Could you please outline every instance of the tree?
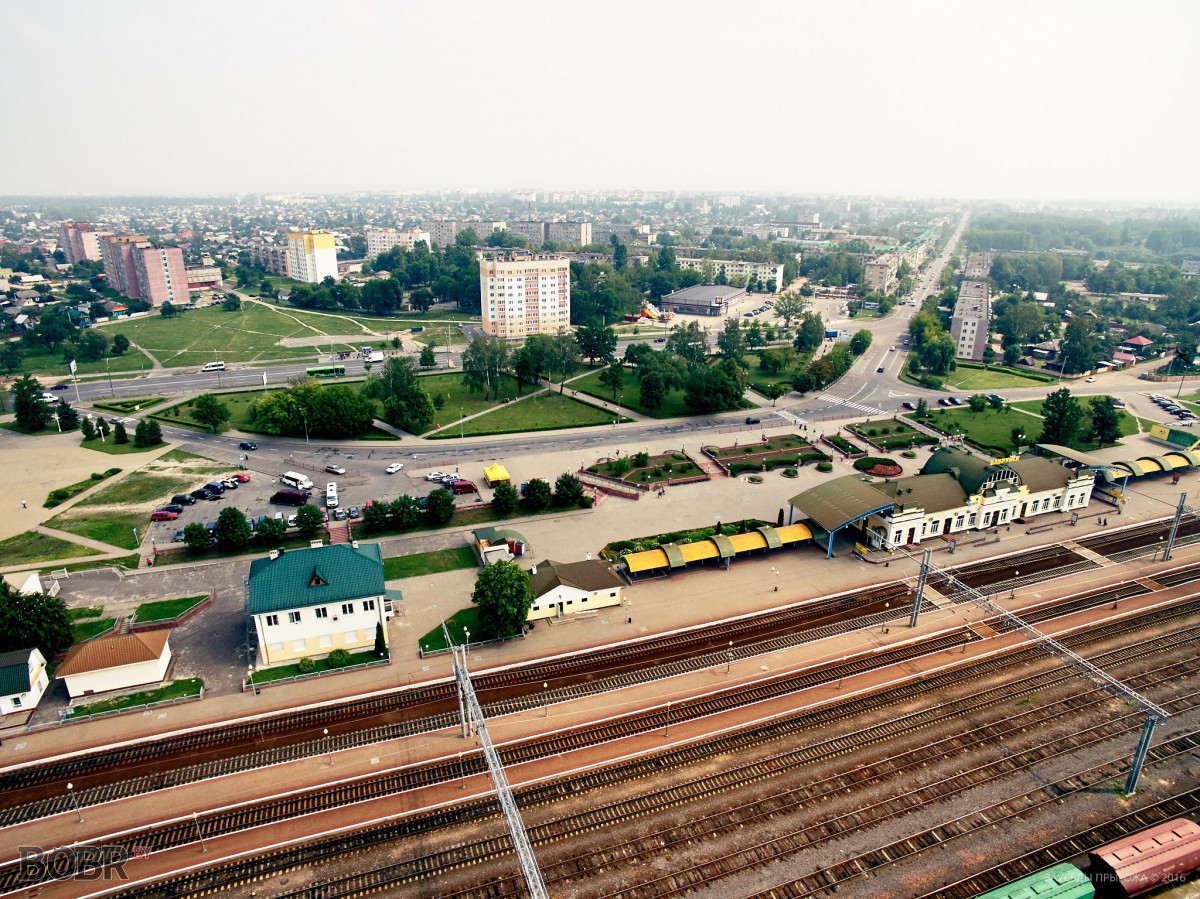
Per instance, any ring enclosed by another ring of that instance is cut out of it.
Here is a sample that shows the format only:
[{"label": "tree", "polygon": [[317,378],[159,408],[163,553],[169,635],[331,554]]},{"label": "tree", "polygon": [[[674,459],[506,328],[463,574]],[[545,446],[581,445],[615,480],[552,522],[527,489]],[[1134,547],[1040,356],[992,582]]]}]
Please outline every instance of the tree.
[{"label": "tree", "polygon": [[375,638],[373,652],[376,657],[381,659],[387,656],[387,648],[382,623],[377,621],[376,625]]},{"label": "tree", "polygon": [[472,595],[472,602],[479,608],[478,617],[485,636],[492,638],[503,638],[522,633],[534,598],[530,585],[530,577],[520,566],[513,562],[501,560],[487,565],[479,572]]},{"label": "tree", "polygon": [[389,523],[388,504],[380,502],[374,502],[370,505],[365,507],[362,511],[364,527],[368,533],[377,533],[387,529]]},{"label": "tree", "polygon": [[486,334],[481,334],[473,338],[462,355],[463,382],[472,393],[483,391],[485,400],[490,396],[497,399],[504,373],[507,369],[509,361],[509,350],[506,340]]},{"label": "tree", "polygon": [[202,523],[194,522],[189,524],[184,528],[183,541],[188,551],[194,553],[199,553],[207,550],[211,545],[211,536]]},{"label": "tree", "polygon": [[578,348],[574,339],[569,334],[558,334],[552,336],[549,343],[550,353],[550,371],[558,376],[560,381],[560,393],[565,392],[565,380],[576,371],[580,360]]},{"label": "tree", "polygon": [[825,336],[825,327],[821,317],[818,313],[808,312],[801,317],[794,342],[794,347],[798,352],[808,354],[819,348]]},{"label": "tree", "polygon": [[1061,346],[1061,358],[1064,372],[1070,374],[1080,373],[1094,368],[1099,357],[1099,350],[1097,345],[1095,326],[1090,318],[1081,315],[1073,317],[1065,331]]},{"label": "tree", "polygon": [[454,498],[450,492],[443,488],[437,488],[429,494],[426,501],[426,515],[429,521],[436,525],[444,525],[450,522],[455,512]]},{"label": "tree", "polygon": [[955,363],[955,345],[950,336],[943,331],[933,338],[927,339],[918,352],[918,357],[922,366],[931,373],[937,375],[943,375],[949,372]]},{"label": "tree", "polygon": [[408,495],[401,495],[386,506],[388,525],[394,529],[401,530],[406,530],[416,526],[420,517],[420,508],[415,498]]},{"label": "tree", "polygon": [[640,404],[648,413],[653,414],[662,408],[666,398],[666,388],[663,375],[658,369],[647,369],[639,373]]},{"label": "tree", "polygon": [[871,344],[873,337],[871,332],[865,329],[861,329],[852,336],[850,343],[850,351],[855,356],[860,356],[868,349]]},{"label": "tree", "polygon": [[228,407],[221,402],[212,394],[202,394],[193,401],[192,408],[192,418],[215,433],[223,429],[224,425],[230,420],[230,413]]},{"label": "tree", "polygon": [[596,360],[610,361],[614,355],[617,342],[617,334],[613,329],[599,324],[589,324],[576,329],[574,336],[580,354],[588,358],[590,365],[595,365]]},{"label": "tree", "polygon": [[433,348],[429,345],[424,345],[421,350],[419,358],[419,365],[423,368],[433,368],[436,364],[436,360]]},{"label": "tree", "polygon": [[522,493],[522,500],[526,508],[532,512],[539,512],[544,510],[551,504],[552,494],[550,486],[544,479],[532,479],[525,484]]},{"label": "tree", "polygon": [[511,373],[517,383],[518,395],[522,393],[525,385],[535,383],[538,375],[537,363],[534,352],[528,346],[522,346],[513,351],[510,360]]},{"label": "tree", "polygon": [[150,447],[157,446],[162,443],[161,429],[158,423],[151,419],[144,419],[139,421],[135,429],[134,445],[140,447]]},{"label": "tree", "polygon": [[778,296],[775,301],[774,311],[784,322],[784,327],[790,327],[791,319],[801,316],[808,302],[800,295],[789,291]]},{"label": "tree", "polygon": [[22,354],[17,344],[13,342],[9,342],[0,345],[0,367],[7,373],[11,374],[17,371],[22,366]]},{"label": "tree", "polygon": [[1004,407],[1004,399],[996,394],[991,394],[987,396],[987,401],[994,411],[1000,412]]},{"label": "tree", "polygon": [[13,407],[18,427],[26,431],[35,432],[43,430],[49,423],[51,415],[50,405],[42,398],[43,389],[41,383],[27,374],[13,383],[11,390],[13,395]]},{"label": "tree", "polygon": [[317,534],[323,525],[323,516],[321,511],[317,506],[306,504],[299,507],[296,514],[298,532],[303,536],[311,538]]},{"label": "tree", "polygon": [[106,437],[110,431],[110,427],[107,419],[102,416],[97,416],[96,421],[96,429],[100,437]]},{"label": "tree", "polygon": [[115,420],[113,427],[114,441],[115,444],[127,444],[129,440],[125,425],[119,420]]},{"label": "tree", "polygon": [[968,397],[968,405],[972,413],[982,413],[987,407],[987,398],[981,394],[974,394]]},{"label": "tree", "polygon": [[624,377],[624,368],[622,362],[613,360],[609,366],[601,371],[598,378],[602,386],[611,387],[614,403],[617,399],[618,391],[622,388]]},{"label": "tree", "polygon": [[58,424],[62,431],[69,431],[74,429],[79,426],[79,415],[70,405],[65,399],[60,399],[55,406],[55,415],[58,420]]},{"label": "tree", "polygon": [[416,289],[411,292],[409,298],[411,305],[421,313],[425,314],[434,301],[434,296],[431,290],[422,287]]},{"label": "tree", "polygon": [[745,336],[742,331],[740,320],[731,316],[726,321],[723,328],[717,339],[717,346],[720,353],[727,359],[740,360],[745,353],[746,343]]},{"label": "tree", "polygon": [[1047,396],[1042,405],[1043,424],[1039,442],[1054,445],[1071,446],[1079,437],[1083,421],[1083,410],[1067,388],[1060,388]]},{"label": "tree", "polygon": [[923,419],[928,417],[928,403],[924,398],[918,400],[915,412],[916,417],[919,419]]},{"label": "tree", "polygon": [[123,355],[128,349],[130,345],[129,339],[123,334],[118,333],[113,336],[111,348],[112,354],[116,356]]},{"label": "tree", "polygon": [[766,342],[761,323],[757,320],[753,320],[745,331],[745,339],[747,347],[754,349],[765,346]]},{"label": "tree", "polygon": [[1006,365],[1014,365],[1021,357],[1021,348],[1019,344],[1012,344],[1005,347],[1003,351],[1003,360]]},{"label": "tree", "polygon": [[255,536],[256,540],[261,544],[267,546],[272,546],[282,542],[286,535],[286,525],[284,521],[270,517],[259,522]]},{"label": "tree", "polygon": [[180,314],[180,310],[168,301],[165,301],[160,308],[160,315],[164,318],[173,318]]},{"label": "tree", "polygon": [[516,489],[508,483],[502,483],[493,490],[492,507],[495,512],[502,517],[507,517],[516,509],[519,499]]},{"label": "tree", "polygon": [[61,599],[40,593],[23,593],[4,581],[0,579],[0,651],[7,652],[27,649],[36,647],[47,660],[72,643],[72,635],[69,615],[65,604]]},{"label": "tree", "polygon": [[[240,311],[242,304],[240,296],[232,292],[227,294],[222,303],[222,310],[229,312],[235,312]],[[263,282],[269,284],[270,282]]]},{"label": "tree", "polygon": [[694,319],[684,324],[677,325],[672,329],[667,341],[666,349],[682,358],[691,366],[700,364],[707,353],[707,337],[704,331]]},{"label": "tree", "polygon": [[565,472],[556,479],[554,491],[554,503],[560,507],[569,508],[577,507],[582,499],[584,494],[583,486],[579,479],[570,473]]},{"label": "tree", "polygon": [[218,544],[223,550],[232,551],[244,549],[249,545],[251,534],[251,529],[243,512],[235,507],[228,507],[221,510],[218,516],[216,526],[216,536]]},{"label": "tree", "polygon": [[97,434],[95,426],[91,418],[85,416],[80,423],[81,430],[84,442],[97,439]]},{"label": "tree", "polygon": [[1091,426],[1088,436],[1089,441],[1095,441],[1101,449],[1106,443],[1116,443],[1121,435],[1121,413],[1115,405],[1111,396],[1101,396],[1090,399]]}]

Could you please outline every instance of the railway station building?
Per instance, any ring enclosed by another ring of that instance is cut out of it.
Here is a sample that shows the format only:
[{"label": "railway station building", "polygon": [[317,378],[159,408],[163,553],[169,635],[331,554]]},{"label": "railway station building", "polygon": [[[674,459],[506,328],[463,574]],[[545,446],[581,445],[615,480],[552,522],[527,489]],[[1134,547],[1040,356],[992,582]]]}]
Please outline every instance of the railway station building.
[{"label": "railway station building", "polygon": [[546,559],[530,569],[530,584],[534,597],[528,616],[529,621],[570,615],[622,604],[625,583],[609,564],[598,560],[588,559],[570,563],[561,563]]},{"label": "railway station building", "polygon": [[790,499],[791,515],[810,519],[829,535],[825,548],[831,557],[834,537],[840,532],[865,546],[876,549],[919,544],[927,538],[945,538],[954,533],[1000,526],[1043,514],[1079,512],[1088,506],[1096,477],[1093,472],[1074,469],[1044,457],[1028,455],[990,461],[958,449],[942,447],[933,454],[918,475],[879,482],[857,475],[842,477],[806,491]]},{"label": "railway station building", "polygon": [[264,667],[295,662],[302,658],[321,658],[338,649],[359,652],[373,648],[378,627],[382,627],[385,643],[388,639],[386,623],[393,603],[401,598],[399,591],[385,589],[381,550],[378,545],[353,542],[285,551],[280,549],[252,562],[246,585],[245,605],[257,636],[257,667]]}]

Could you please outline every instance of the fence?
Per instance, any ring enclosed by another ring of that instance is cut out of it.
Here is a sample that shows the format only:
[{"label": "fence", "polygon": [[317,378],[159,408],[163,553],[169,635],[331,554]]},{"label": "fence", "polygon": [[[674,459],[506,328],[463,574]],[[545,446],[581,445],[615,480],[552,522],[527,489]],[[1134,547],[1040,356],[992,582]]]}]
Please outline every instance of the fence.
[{"label": "fence", "polygon": [[[465,645],[467,649],[486,646],[499,643],[503,643],[518,639],[525,639],[527,634],[523,633],[511,635],[511,636],[482,641],[473,641]],[[451,651],[450,647],[446,647],[433,650],[428,650],[421,646],[418,653],[422,659],[435,656],[442,655],[447,652]]]},{"label": "fence", "polygon": [[104,719],[126,714],[130,714],[185,703],[203,700],[205,693],[205,688],[201,685],[198,694],[174,698],[157,702],[141,704],[108,711],[74,717],[70,709],[60,712],[60,720],[24,727],[24,733],[29,734],[55,729],[72,724]]},{"label": "fence", "polygon": [[339,668],[294,675],[261,682],[252,682],[248,679],[243,679],[241,692],[257,692],[268,687],[347,672],[382,666],[390,664],[390,658],[344,666]]},{"label": "fence", "polygon": [[[326,471],[326,466],[303,461],[296,461],[291,453],[288,458],[288,465],[304,470],[323,473]],[[335,475],[340,478],[353,478],[364,477],[364,473],[359,470],[347,470],[341,475]]]},{"label": "fence", "polygon": [[214,598],[214,593],[210,590],[207,596],[199,601],[176,617],[171,619],[161,619],[142,622],[137,621],[136,612],[129,620],[128,631],[133,632],[139,632],[164,629],[172,629],[186,622],[204,609],[212,605]]},{"label": "fence", "polygon": [[641,490],[636,486],[627,482],[590,472],[584,469],[579,469],[577,475],[583,483],[609,494],[640,501]]}]

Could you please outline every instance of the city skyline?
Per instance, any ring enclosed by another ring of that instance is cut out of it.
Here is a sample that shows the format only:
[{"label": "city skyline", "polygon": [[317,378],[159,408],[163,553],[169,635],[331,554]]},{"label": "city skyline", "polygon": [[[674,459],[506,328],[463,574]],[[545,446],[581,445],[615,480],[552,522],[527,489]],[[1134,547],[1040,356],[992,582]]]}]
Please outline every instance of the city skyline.
[{"label": "city skyline", "polygon": [[[1185,112],[1189,99],[1188,41],[1200,24],[1195,8],[1150,4],[1131,19],[1115,3],[975,6],[929,3],[916,8],[864,3],[822,9],[768,3],[749,8],[663,2],[647,9],[617,6],[596,17],[541,3],[456,5],[453,11],[363,2],[333,6],[263,3],[247,9],[217,2],[202,21],[169,7],[132,4],[140,13],[112,17],[108,8],[0,3],[0,74],[7,83],[38,88],[10,96],[9,121],[34,123],[56,105],[68,114],[59,133],[9,127],[0,138],[0,195],[224,196],[247,192],[322,193],[507,189],[721,191],[1184,204],[1200,199],[1187,176],[1200,128]],[[72,125],[83,81],[99,96],[124,98],[128,115]],[[1154,72],[1154,91],[1144,90],[1146,72]]]}]

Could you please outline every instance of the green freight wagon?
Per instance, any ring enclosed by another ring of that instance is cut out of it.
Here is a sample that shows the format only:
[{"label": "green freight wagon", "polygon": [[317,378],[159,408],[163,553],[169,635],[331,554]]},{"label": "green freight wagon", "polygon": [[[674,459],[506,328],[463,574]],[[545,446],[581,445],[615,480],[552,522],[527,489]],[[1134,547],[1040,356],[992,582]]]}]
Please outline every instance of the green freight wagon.
[{"label": "green freight wagon", "polygon": [[976,899],[1094,899],[1095,890],[1089,878],[1078,868],[1070,864],[1062,863],[983,894]]}]

